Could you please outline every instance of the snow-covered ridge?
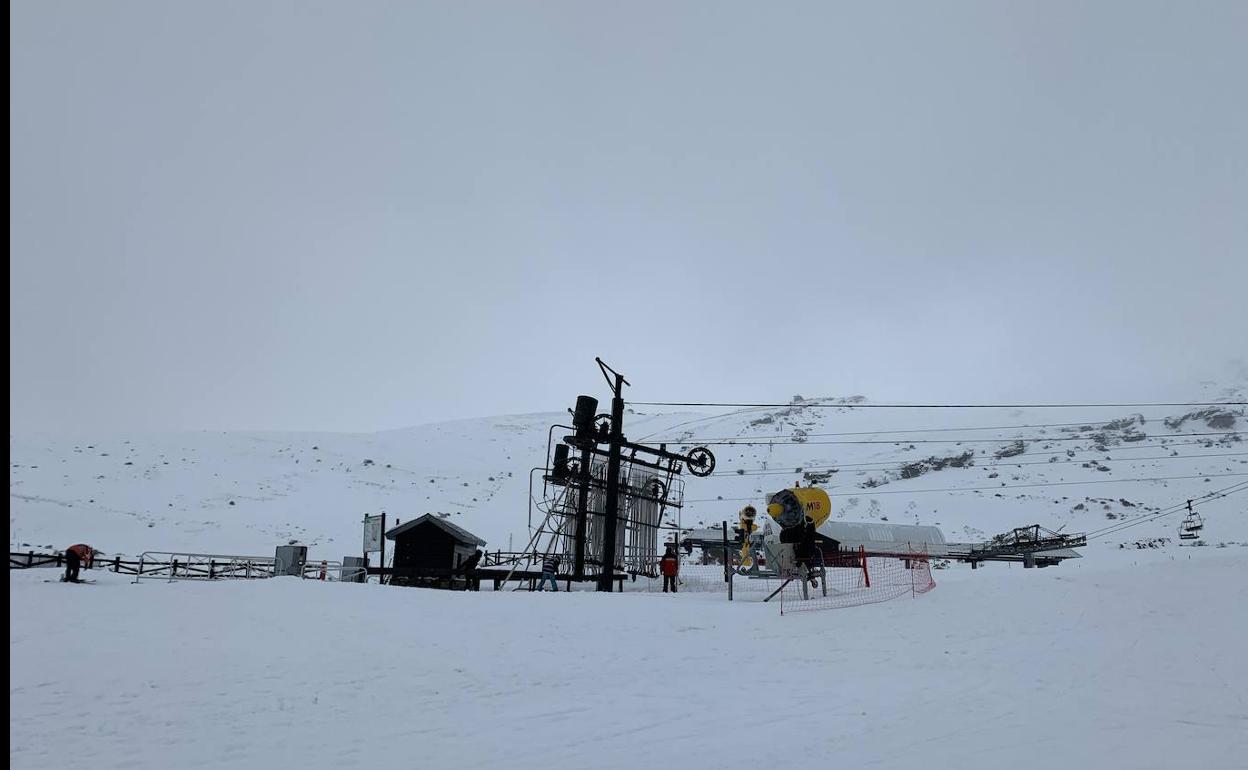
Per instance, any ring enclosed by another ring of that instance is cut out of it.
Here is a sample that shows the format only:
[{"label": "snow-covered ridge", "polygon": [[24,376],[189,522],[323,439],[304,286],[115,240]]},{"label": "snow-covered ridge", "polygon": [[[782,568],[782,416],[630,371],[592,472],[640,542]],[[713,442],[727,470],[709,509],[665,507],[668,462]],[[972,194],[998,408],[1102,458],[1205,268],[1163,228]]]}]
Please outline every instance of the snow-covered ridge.
[{"label": "snow-covered ridge", "polygon": [[[678,518],[685,527],[732,519],[741,505],[798,481],[823,485],[832,493],[836,518],[940,525],[952,540],[975,540],[1024,523],[1068,531],[1094,530],[1248,479],[1248,418],[1243,407],[1132,410],[1116,409],[889,410],[852,408],[862,397],[796,400],[786,408],[675,412],[637,406],[626,414],[625,433],[632,439],[686,448],[708,442],[719,460],[712,478],[686,480],[686,506]],[[491,548],[520,547],[527,539],[529,471],[544,462],[549,426],[567,419],[566,413],[539,413],[460,420],[370,434],[207,432],[72,440],[10,437],[10,539],[13,547],[62,547],[68,542],[89,541],[108,552],[136,553],[148,549],[268,553],[275,544],[296,541],[310,544],[316,557],[334,558],[359,551],[361,517],[384,510],[398,520],[438,511],[488,540]],[[1248,541],[1248,493],[1206,506],[1209,543]],[[1129,529],[1114,542],[1173,535],[1177,516]],[[1244,388],[1208,388],[1221,400],[1245,400]]]}]

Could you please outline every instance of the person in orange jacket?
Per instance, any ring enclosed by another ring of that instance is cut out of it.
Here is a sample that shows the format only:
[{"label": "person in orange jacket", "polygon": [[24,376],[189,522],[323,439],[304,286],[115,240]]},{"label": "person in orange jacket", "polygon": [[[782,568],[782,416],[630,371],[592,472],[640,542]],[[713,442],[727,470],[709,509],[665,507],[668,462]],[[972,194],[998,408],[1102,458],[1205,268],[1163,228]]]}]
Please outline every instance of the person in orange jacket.
[{"label": "person in orange jacket", "polygon": [[67,548],[65,552],[66,564],[66,572],[63,580],[67,582],[79,582],[79,573],[80,565],[85,564],[87,569],[91,569],[95,552],[91,546],[84,544],[75,544]]},{"label": "person in orange jacket", "polygon": [[673,593],[677,592],[677,579],[679,568],[679,561],[674,549],[669,545],[665,554],[660,561],[660,570],[663,577],[663,592],[668,592],[670,584],[670,589]]}]

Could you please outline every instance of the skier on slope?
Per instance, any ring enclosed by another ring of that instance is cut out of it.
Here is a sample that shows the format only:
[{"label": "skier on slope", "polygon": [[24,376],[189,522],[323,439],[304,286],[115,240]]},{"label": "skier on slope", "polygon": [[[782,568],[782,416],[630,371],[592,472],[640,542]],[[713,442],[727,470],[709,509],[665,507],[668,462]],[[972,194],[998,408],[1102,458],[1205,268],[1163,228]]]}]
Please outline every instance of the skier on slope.
[{"label": "skier on slope", "polygon": [[62,581],[76,583],[80,582],[79,577],[80,565],[84,564],[88,570],[92,567],[95,551],[91,546],[84,544],[73,544],[65,550],[66,572]]}]

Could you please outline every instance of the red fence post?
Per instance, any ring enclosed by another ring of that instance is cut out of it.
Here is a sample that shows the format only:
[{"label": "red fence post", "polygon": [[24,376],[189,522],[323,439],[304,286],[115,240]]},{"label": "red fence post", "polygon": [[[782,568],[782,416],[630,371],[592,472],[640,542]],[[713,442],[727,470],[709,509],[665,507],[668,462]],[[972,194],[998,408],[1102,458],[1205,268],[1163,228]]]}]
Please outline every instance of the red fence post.
[{"label": "red fence post", "polygon": [[917,565],[914,558],[917,552],[908,541],[907,546],[908,557],[906,561],[907,574],[911,584],[912,598],[916,597],[915,584],[915,577],[914,572]]},{"label": "red fence post", "polygon": [[867,558],[865,554],[865,547],[860,545],[860,559],[866,588],[870,588],[870,578],[867,563]]}]

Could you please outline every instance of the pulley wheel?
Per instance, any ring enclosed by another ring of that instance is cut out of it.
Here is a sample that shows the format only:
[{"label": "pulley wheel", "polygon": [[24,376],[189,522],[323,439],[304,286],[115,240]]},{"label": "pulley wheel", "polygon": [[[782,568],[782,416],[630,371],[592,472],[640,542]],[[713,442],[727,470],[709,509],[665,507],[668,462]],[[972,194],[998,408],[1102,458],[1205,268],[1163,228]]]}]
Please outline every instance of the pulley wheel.
[{"label": "pulley wheel", "polygon": [[704,447],[697,447],[690,451],[686,457],[686,463],[691,474],[697,477],[705,477],[710,476],[713,472],[716,464],[714,455],[710,450]]}]

